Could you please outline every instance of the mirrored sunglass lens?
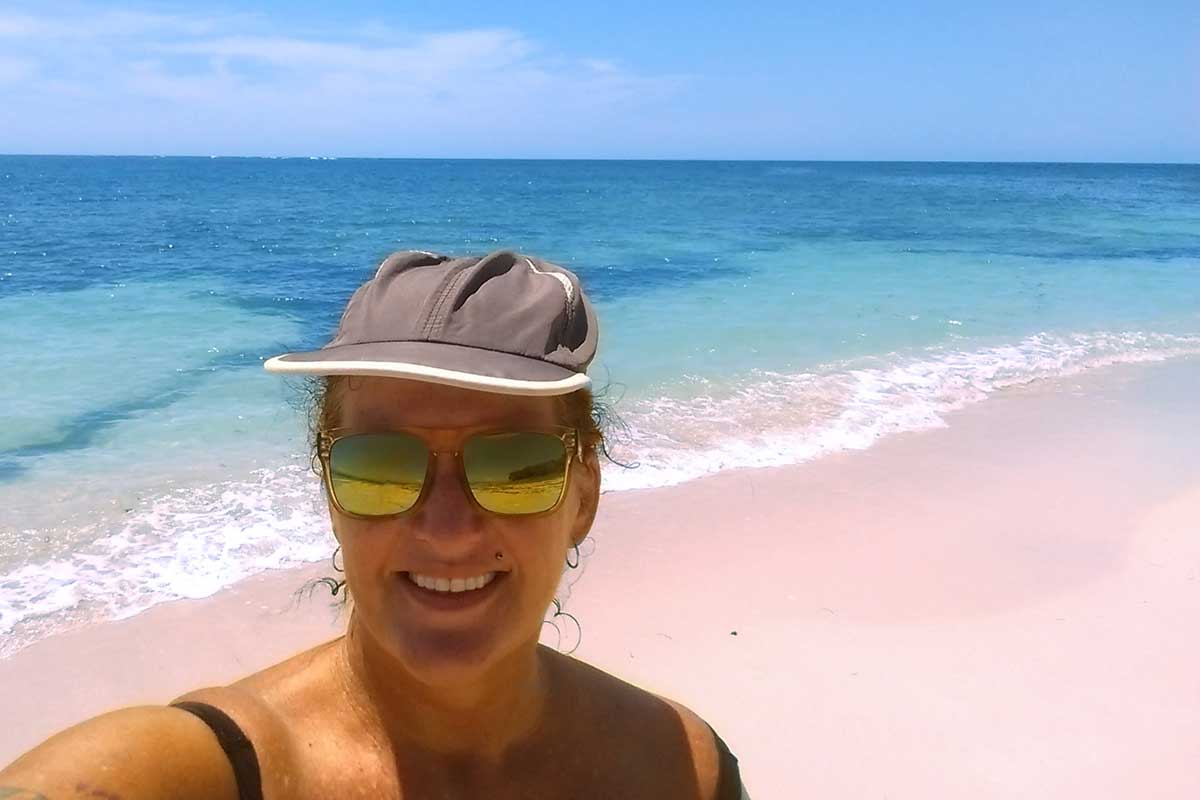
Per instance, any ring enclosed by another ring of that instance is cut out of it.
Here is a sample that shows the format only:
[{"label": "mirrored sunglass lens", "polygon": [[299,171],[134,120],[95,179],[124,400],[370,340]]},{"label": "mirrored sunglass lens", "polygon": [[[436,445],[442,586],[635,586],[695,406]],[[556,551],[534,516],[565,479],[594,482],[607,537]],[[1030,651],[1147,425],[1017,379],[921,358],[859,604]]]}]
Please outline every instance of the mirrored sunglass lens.
[{"label": "mirrored sunglass lens", "polygon": [[345,512],[366,516],[398,514],[411,508],[419,497],[425,477],[428,460],[428,450],[422,441],[410,435],[398,433],[383,434],[361,434],[338,439],[332,446],[329,457],[330,481],[335,499]]},{"label": "mirrored sunglass lens", "polygon": [[540,433],[513,433],[473,437],[465,444],[463,455],[467,479],[473,495],[482,507],[493,512],[507,514],[529,514],[548,510],[558,502],[564,488],[567,458],[565,443],[558,436]]}]

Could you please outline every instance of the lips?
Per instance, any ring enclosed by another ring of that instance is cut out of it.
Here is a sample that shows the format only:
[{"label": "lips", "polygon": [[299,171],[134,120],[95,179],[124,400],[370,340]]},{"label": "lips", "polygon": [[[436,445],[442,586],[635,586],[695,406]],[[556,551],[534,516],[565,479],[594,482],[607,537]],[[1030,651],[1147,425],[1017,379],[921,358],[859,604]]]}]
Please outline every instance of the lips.
[{"label": "lips", "polygon": [[[500,591],[508,576],[508,572],[496,572],[481,588],[465,589],[458,591],[439,591],[435,588],[425,588],[417,584],[417,579],[429,586],[431,576],[414,573],[404,572],[397,575],[401,590],[419,606],[431,611],[442,612],[463,612],[484,606]],[[436,587],[439,583],[435,578],[433,583]],[[448,582],[456,579],[447,579]]]}]

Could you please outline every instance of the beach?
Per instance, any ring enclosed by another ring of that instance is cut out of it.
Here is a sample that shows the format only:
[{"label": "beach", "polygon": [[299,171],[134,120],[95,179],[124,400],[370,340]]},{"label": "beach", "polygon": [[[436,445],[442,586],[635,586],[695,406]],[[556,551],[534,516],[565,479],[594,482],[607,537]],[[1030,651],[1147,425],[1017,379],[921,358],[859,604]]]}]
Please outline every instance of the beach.
[{"label": "beach", "polygon": [[306,439],[306,386],[263,372],[265,359],[327,343],[352,292],[392,250],[477,254],[510,247],[577,271],[595,306],[603,334],[589,375],[622,422],[613,433],[616,464],[605,465],[604,483],[614,493],[661,488],[740,469],[798,465],[872,448],[898,434],[941,428],[954,413],[1009,391],[1128,364],[1200,355],[1200,167],[1187,165],[542,161],[0,157],[0,328],[0,354],[17,380],[0,382],[0,402],[9,424],[0,427],[0,661],[49,636],[143,613],[165,602],[209,597],[259,574],[324,562],[334,547]]},{"label": "beach", "polygon": [[[451,794],[660,795],[680,783],[635,710],[553,676],[600,670],[691,708],[736,756],[753,800],[1200,800],[1200,52],[1182,7],[877,5],[561,4],[134,4],[87,0],[61,8],[24,1],[0,16],[0,492],[0,767],[67,727],[123,707],[154,705],[251,676],[291,692],[282,662],[336,649],[355,618],[339,569],[399,579],[377,604],[358,582],[359,609],[391,609],[410,663],[448,656],[475,664],[487,631],[451,636],[409,624],[408,602],[433,614],[525,614],[528,650],[553,581],[561,582],[540,629],[541,669],[493,682],[465,726],[439,706],[469,698],[442,673],[439,697],[406,697],[414,725],[370,713],[306,752],[337,752],[337,770],[280,768],[265,727],[226,707],[254,740],[267,793],[320,793],[357,777]],[[562,566],[537,533],[594,508],[576,482],[595,435],[583,411],[601,428],[601,502],[591,530]],[[379,730],[423,733],[415,749],[375,742],[348,760],[345,745]],[[496,713],[541,687],[558,715]],[[336,539],[384,514],[399,538]],[[451,384],[463,394],[380,385],[381,374]],[[510,747],[481,730],[538,731]],[[117,798],[87,777],[64,791]],[[553,421],[564,442],[525,436]],[[255,778],[232,753],[238,786]],[[684,725],[694,746],[706,728]]]},{"label": "beach", "polygon": [[[1193,402],[1200,393],[1200,358],[1181,358],[1158,363],[1116,365],[1005,389],[945,416],[945,426],[890,435],[864,450],[847,450],[791,466],[728,470],[672,486],[607,493],[564,605],[583,630],[575,656],[689,706],[711,723],[738,756],[751,796],[762,798],[1192,798],[1200,788],[1200,639],[1200,431]],[[331,572],[320,564],[254,575],[206,599],[164,602],[126,620],[93,624],[38,640],[0,663],[6,724],[0,732],[0,763],[73,721],[122,705],[165,702],[190,688],[227,682],[338,634],[345,622],[319,591],[304,600],[294,594],[309,580]]]}]

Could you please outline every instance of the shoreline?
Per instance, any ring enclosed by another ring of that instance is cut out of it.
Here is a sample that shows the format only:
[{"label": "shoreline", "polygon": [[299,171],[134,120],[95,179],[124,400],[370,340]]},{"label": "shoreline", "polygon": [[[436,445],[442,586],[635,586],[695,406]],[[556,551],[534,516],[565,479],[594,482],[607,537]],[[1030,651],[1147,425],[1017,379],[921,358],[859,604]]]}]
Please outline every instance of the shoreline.
[{"label": "shoreline", "polygon": [[[582,622],[578,658],[682,702],[712,723],[740,759],[751,795],[1049,797],[1183,796],[1200,747],[1200,646],[1186,632],[1200,613],[1200,543],[1190,536],[1200,515],[1200,433],[1188,406],[1200,390],[1200,359],[1121,366],[1005,391],[950,415],[947,428],[894,434],[865,450],[841,452],[795,466],[731,470],[673,486],[608,492],[565,607]],[[127,619],[79,628],[34,643],[0,663],[4,712],[14,721],[0,736],[0,761],[5,763],[55,730],[109,708],[161,702],[196,686],[225,683],[340,633],[343,624],[319,593],[296,604],[293,591],[330,571],[325,563],[255,576],[209,598],[167,602]]]},{"label": "shoreline", "polygon": [[[167,601],[210,596],[221,588],[265,571],[317,563],[334,550],[320,488],[299,447],[264,458],[259,450],[244,464],[236,454],[213,475],[202,470],[177,485],[174,467],[141,466],[157,476],[175,475],[152,491],[112,478],[75,481],[66,475],[0,485],[0,529],[21,532],[0,550],[17,559],[0,568],[0,584],[15,590],[0,596],[0,660],[38,640],[84,626],[130,617]],[[963,409],[1004,395],[1060,385],[1078,378],[1103,381],[1128,365],[1200,355],[1200,338],[1130,332],[1122,334],[1033,335],[1011,345],[902,358],[815,373],[763,373],[731,394],[715,391],[692,401],[663,395],[649,405],[642,398],[623,408],[614,435],[617,459],[639,465],[637,470],[605,469],[604,486],[611,491],[662,488],[733,470],[791,466],[876,446],[881,439],[941,427]],[[60,518],[60,496],[91,501]],[[120,452],[104,446],[92,452],[121,460]],[[90,490],[74,496],[75,489],[86,482]]]}]

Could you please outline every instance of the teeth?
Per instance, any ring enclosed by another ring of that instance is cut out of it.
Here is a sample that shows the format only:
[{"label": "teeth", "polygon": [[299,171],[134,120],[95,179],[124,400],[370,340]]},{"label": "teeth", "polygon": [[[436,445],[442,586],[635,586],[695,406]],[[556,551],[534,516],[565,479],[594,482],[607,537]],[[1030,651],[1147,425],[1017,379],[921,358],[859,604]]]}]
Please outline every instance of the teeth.
[{"label": "teeth", "polygon": [[456,593],[481,589],[493,580],[496,573],[490,572],[482,575],[465,578],[452,578],[436,577],[412,573],[407,573],[409,580],[424,589],[441,592]]}]

